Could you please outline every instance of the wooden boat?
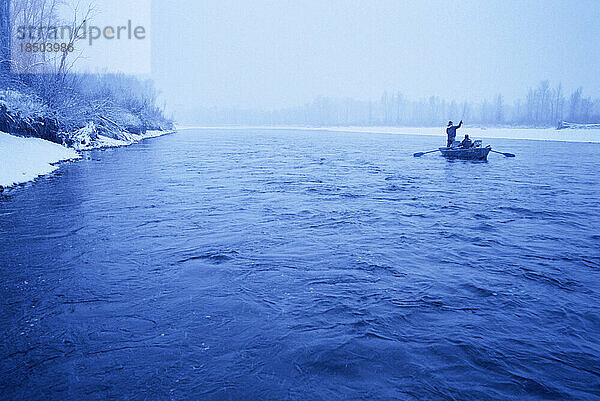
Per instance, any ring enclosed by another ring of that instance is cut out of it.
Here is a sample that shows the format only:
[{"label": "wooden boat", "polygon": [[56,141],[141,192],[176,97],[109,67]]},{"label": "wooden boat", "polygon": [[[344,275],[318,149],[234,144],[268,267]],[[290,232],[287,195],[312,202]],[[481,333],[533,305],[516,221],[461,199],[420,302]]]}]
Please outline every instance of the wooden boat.
[{"label": "wooden boat", "polygon": [[444,147],[439,149],[442,155],[443,156],[449,159],[474,160],[487,160],[487,157],[491,150],[491,145],[486,147],[472,147],[467,149],[454,147],[450,148]]}]

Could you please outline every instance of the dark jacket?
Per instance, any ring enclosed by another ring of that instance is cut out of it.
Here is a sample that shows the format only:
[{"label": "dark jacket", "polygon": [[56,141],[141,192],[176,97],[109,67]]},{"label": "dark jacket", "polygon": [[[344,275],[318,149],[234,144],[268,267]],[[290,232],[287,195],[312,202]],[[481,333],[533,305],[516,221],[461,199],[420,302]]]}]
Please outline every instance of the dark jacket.
[{"label": "dark jacket", "polygon": [[447,134],[449,138],[455,138],[456,136],[456,130],[460,128],[462,125],[462,121],[458,124],[460,125],[453,126],[449,126],[446,130]]},{"label": "dark jacket", "polygon": [[463,148],[468,148],[472,147],[473,143],[473,142],[470,138],[466,138],[461,141],[460,146]]}]

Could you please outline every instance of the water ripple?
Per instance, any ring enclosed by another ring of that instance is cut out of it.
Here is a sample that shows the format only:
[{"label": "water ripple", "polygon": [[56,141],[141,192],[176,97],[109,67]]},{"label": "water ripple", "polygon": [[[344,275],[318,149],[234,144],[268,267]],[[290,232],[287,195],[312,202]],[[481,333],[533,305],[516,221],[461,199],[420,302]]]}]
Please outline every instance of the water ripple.
[{"label": "water ripple", "polygon": [[600,399],[600,313],[596,310],[600,300],[600,208],[600,175],[590,160],[597,161],[598,145],[494,140],[495,148],[519,150],[517,159],[491,158],[488,163],[449,162],[434,154],[415,159],[412,153],[439,146],[437,137],[285,131],[201,130],[162,137],[124,149],[90,152],[87,158],[61,167],[58,174],[3,194],[0,203],[0,265],[4,274],[0,287],[0,342],[1,398],[14,399],[348,399],[499,399]]}]

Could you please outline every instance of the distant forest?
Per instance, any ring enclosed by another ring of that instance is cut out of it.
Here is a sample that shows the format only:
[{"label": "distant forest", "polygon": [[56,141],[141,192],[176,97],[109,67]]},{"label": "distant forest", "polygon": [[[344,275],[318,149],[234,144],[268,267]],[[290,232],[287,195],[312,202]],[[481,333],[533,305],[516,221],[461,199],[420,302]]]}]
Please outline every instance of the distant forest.
[{"label": "distant forest", "polygon": [[184,117],[191,122],[207,124],[306,125],[348,125],[366,126],[373,125],[396,126],[434,126],[445,125],[449,119],[458,121],[462,119],[470,124],[489,126],[557,127],[564,121],[581,124],[600,124],[600,98],[585,97],[581,88],[567,94],[561,85],[554,87],[547,81],[541,81],[537,87],[529,90],[526,97],[509,104],[500,93],[492,99],[476,103],[464,101],[448,100],[435,96],[419,100],[408,99],[401,93],[385,93],[376,101],[318,99],[302,106],[268,111],[207,108],[193,111]]}]

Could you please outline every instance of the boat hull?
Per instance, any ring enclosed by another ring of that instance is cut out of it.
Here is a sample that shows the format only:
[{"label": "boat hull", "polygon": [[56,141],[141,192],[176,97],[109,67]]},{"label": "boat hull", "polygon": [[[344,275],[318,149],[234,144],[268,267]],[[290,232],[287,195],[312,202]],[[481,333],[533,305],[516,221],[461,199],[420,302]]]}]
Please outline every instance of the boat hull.
[{"label": "boat hull", "polygon": [[487,157],[491,150],[490,146],[484,148],[481,147],[477,148],[464,149],[456,148],[440,148],[441,155],[449,159],[472,160],[487,160]]}]

